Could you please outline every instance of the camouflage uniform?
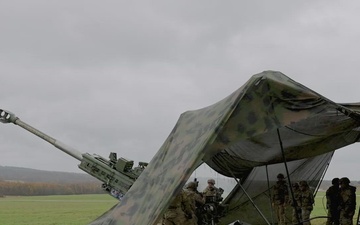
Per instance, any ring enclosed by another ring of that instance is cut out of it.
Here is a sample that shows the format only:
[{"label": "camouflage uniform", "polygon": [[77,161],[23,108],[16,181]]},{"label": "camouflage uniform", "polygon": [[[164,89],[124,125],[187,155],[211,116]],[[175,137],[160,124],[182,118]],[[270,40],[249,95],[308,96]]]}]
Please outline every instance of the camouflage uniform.
[{"label": "camouflage uniform", "polygon": [[202,195],[203,193],[204,200],[206,200],[206,197],[215,197],[219,195],[219,189],[213,185],[215,185],[215,180],[213,179],[209,179],[208,182],[208,186],[204,189]]},{"label": "camouflage uniform", "polygon": [[206,224],[209,224],[213,222],[218,225],[219,220],[218,216],[219,210],[220,205],[219,204],[222,198],[221,197],[221,193],[219,189],[220,188],[215,187],[215,180],[213,179],[209,179],[208,181],[208,185],[203,191],[203,199],[205,203],[205,206],[210,206],[214,209],[209,211],[208,208],[205,213],[203,211],[202,218],[205,222],[206,220]]},{"label": "camouflage uniform", "polygon": [[188,222],[190,218],[191,219],[192,214],[191,207],[191,203],[188,199],[185,192],[182,190],[175,198],[168,208],[164,214],[162,224],[165,225],[177,225],[192,224]]},{"label": "camouflage uniform", "polygon": [[355,191],[356,193],[356,187],[349,185],[350,181],[349,179],[345,177],[340,179],[340,183],[341,187],[340,192],[340,209],[341,207],[340,214],[340,224],[343,225],[352,225],[353,223],[353,217],[355,213],[356,201],[356,196]]},{"label": "camouflage uniform", "polygon": [[300,200],[301,196],[301,191],[300,191],[298,183],[292,184],[293,188],[294,199],[291,199],[289,202],[292,207],[293,207],[292,212],[292,223],[294,224],[298,224],[301,220],[302,222],[301,215],[301,209],[300,204],[301,204]]},{"label": "camouflage uniform", "polygon": [[188,222],[189,225],[196,225],[198,222],[197,212],[197,208],[202,206],[205,202],[199,192],[197,192],[197,183],[193,182],[189,182],[191,183],[188,183],[185,191],[188,201],[191,202],[192,220],[191,218]]},{"label": "camouflage uniform", "polygon": [[332,186],[327,189],[326,194],[327,204],[328,214],[328,218],[326,224],[327,225],[339,225],[339,221],[340,213],[339,209],[340,201],[340,195],[339,182],[339,178],[334,178],[332,181]]},{"label": "camouflage uniform", "polygon": [[277,176],[278,180],[274,186],[273,185],[272,196],[272,205],[274,208],[276,216],[278,220],[278,224],[281,225],[285,225],[285,205],[288,200],[288,188],[287,183],[282,179],[284,179],[284,175],[280,174]]},{"label": "camouflage uniform", "polygon": [[218,193],[219,192],[218,188],[214,186],[215,187],[211,187],[207,186],[203,191],[203,196],[213,196],[215,197]]},{"label": "camouflage uniform", "polygon": [[206,204],[207,203],[208,203],[207,199],[210,199],[207,197],[214,197],[212,198],[211,198],[211,202],[215,202],[217,201],[217,197],[221,197],[219,196],[221,195],[219,190],[216,186],[215,188],[215,180],[213,179],[209,179],[208,182],[208,186],[203,190],[202,194],[204,198]]},{"label": "camouflage uniform", "polygon": [[306,221],[301,224],[305,225],[309,225],[311,224],[309,218],[310,220],[310,216],[312,209],[313,211],[314,198],[313,194],[309,187],[308,183],[305,181],[300,181],[299,183],[301,192],[300,201],[301,213],[302,221]]}]

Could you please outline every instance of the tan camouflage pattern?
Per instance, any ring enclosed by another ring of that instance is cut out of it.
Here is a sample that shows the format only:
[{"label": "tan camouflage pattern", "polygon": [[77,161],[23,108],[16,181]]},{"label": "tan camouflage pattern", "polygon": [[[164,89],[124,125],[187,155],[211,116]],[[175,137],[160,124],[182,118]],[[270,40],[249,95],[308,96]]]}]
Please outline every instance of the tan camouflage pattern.
[{"label": "tan camouflage pattern", "polygon": [[197,166],[204,162],[223,175],[242,178],[250,172],[253,167],[283,162],[277,131],[282,136],[285,155],[288,161],[312,157],[335,150],[358,141],[360,118],[358,112],[360,104],[337,104],[296,82],[279,72],[273,71],[266,71],[252,77],[247,83],[229,96],[217,103],[202,109],[183,113],[167,139],[141,175],[119,204],[109,212],[91,224],[102,224],[133,225],[156,224],[170,203],[183,186]]},{"label": "tan camouflage pattern", "polygon": [[292,186],[293,188],[293,199],[289,200],[289,204],[292,208],[292,223],[295,224],[299,223],[301,220],[301,207],[300,209],[301,201],[300,203],[301,196],[301,192],[298,186]]},{"label": "tan camouflage pattern", "polygon": [[218,195],[219,190],[216,186],[212,186],[212,187],[207,186],[203,191],[203,193],[202,191],[204,197],[208,196],[212,196],[214,197]]},{"label": "tan camouflage pattern", "polygon": [[341,185],[340,196],[340,224],[343,225],[353,225],[353,218],[355,214],[356,206],[356,187],[351,185],[345,184],[346,185]]},{"label": "tan camouflage pattern", "polygon": [[285,225],[286,223],[285,210],[285,206],[288,201],[289,195],[288,191],[289,191],[286,181],[282,180],[278,180],[274,186],[273,186],[271,194],[272,194],[272,204],[274,208],[275,214],[279,225]]},{"label": "tan camouflage pattern", "polygon": [[196,222],[192,220],[193,211],[192,206],[192,200],[194,199],[191,199],[187,192],[182,190],[175,198],[170,204],[168,208],[165,212],[163,216],[162,223],[165,225],[170,225],[195,224]]}]

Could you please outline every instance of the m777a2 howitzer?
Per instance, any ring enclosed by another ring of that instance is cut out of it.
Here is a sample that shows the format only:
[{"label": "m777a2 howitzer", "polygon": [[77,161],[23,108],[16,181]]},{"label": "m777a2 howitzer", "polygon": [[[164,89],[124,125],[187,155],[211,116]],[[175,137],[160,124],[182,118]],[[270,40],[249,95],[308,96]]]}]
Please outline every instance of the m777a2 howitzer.
[{"label": "m777a2 howitzer", "polygon": [[94,177],[103,182],[102,188],[114,197],[121,198],[130,188],[148,164],[144,162],[139,162],[139,166],[133,168],[134,163],[133,161],[122,158],[117,159],[117,153],[111,152],[108,160],[96,154],[82,153],[47,135],[22,121],[11,112],[0,109],[0,122],[5,123],[13,123],[21,127],[46,141],[53,145],[57,148],[80,161],[79,168]]}]

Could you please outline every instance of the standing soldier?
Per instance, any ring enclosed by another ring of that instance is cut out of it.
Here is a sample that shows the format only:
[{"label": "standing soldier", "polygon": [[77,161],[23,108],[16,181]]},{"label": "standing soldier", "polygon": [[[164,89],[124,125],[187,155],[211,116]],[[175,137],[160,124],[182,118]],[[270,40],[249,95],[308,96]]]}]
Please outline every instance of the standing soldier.
[{"label": "standing soldier", "polygon": [[350,181],[347,177],[342,177],[339,182],[340,184],[340,224],[343,225],[352,225],[353,223],[353,217],[355,213],[356,203],[356,196],[355,191],[356,193],[356,187],[349,185]]},{"label": "standing soldier", "polygon": [[273,188],[272,195],[272,206],[274,207],[276,216],[277,216],[278,222],[279,225],[285,225],[285,205],[288,200],[288,187],[285,181],[284,180],[284,175],[280,173],[277,176],[278,181],[276,183]]},{"label": "standing soldier", "polygon": [[198,224],[198,219],[197,214],[198,208],[203,206],[205,202],[201,195],[197,190],[197,183],[195,182],[190,182],[186,185],[186,189],[185,192],[188,199],[191,203],[192,217],[188,222],[189,225],[194,225]]},{"label": "standing soldier", "polygon": [[215,187],[215,181],[214,179],[210,179],[206,182],[208,182],[208,186],[203,190],[203,195],[205,198],[208,197],[215,197],[217,196],[219,191],[217,187]]},{"label": "standing soldier", "polygon": [[192,216],[191,203],[186,196],[185,192],[182,189],[178,195],[177,195],[164,214],[162,224],[165,225],[175,225],[192,224],[188,221],[192,219]]},{"label": "standing soldier", "polygon": [[301,224],[306,225],[310,225],[310,216],[312,209],[313,211],[314,198],[313,194],[307,182],[305,181],[301,181],[300,180],[299,185],[301,192],[300,203],[301,211],[301,215],[303,223]]},{"label": "standing soldier", "polygon": [[340,209],[339,211],[340,199],[340,193],[339,182],[339,178],[335,178],[333,179],[332,180],[332,186],[327,189],[326,194],[327,204],[328,214],[328,218],[326,224],[327,225],[339,225]]},{"label": "standing soldier", "polygon": [[297,224],[301,222],[302,221],[301,216],[300,200],[301,196],[301,192],[298,183],[295,183],[292,185],[293,189],[294,199],[291,199],[289,202],[292,207],[293,207],[292,214],[292,222],[293,224]]}]

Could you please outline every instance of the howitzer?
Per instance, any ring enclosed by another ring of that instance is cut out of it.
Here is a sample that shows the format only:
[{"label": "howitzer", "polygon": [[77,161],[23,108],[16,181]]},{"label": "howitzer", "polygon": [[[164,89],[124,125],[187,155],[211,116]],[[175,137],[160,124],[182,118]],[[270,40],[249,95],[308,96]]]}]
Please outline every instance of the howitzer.
[{"label": "howitzer", "polygon": [[57,148],[80,161],[79,168],[94,177],[103,182],[102,187],[105,190],[111,195],[115,197],[122,197],[130,188],[148,164],[144,162],[140,162],[138,167],[133,168],[134,163],[133,161],[122,158],[117,159],[116,153],[111,152],[108,160],[96,154],[82,153],[75,149],[66,145],[63,143],[38,130],[22,121],[11,112],[0,109],[0,122],[5,123],[13,123],[21,127],[46,141],[53,145]]}]

